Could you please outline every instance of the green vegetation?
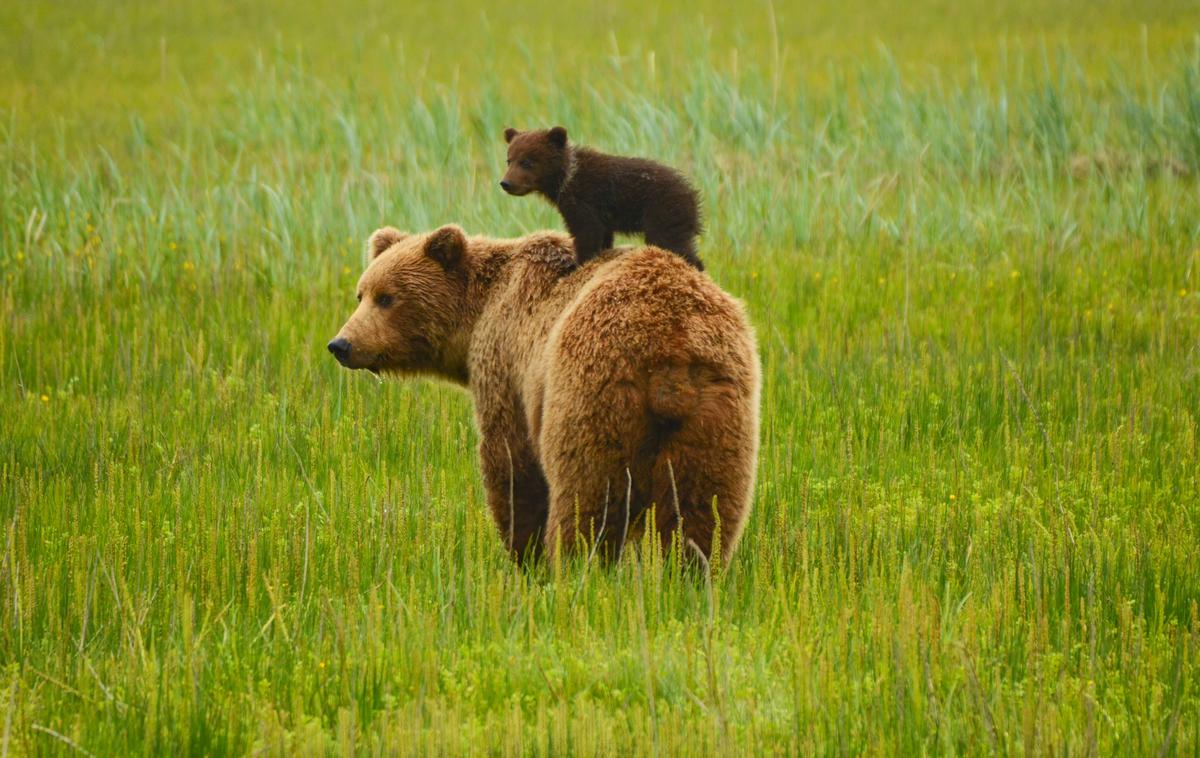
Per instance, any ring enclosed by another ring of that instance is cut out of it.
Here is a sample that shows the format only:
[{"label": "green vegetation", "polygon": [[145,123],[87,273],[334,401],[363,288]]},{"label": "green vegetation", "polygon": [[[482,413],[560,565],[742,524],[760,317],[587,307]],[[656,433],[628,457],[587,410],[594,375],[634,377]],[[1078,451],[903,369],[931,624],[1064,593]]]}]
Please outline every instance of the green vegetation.
[{"label": "green vegetation", "polygon": [[[1186,2],[911,3],[898,10],[852,2],[496,6],[284,3],[35,3],[0,8],[0,754],[395,752],[504,754],[1027,753],[1196,755],[1200,742],[1200,8]],[[422,231],[453,220],[476,232],[507,236],[561,224],[551,207],[501,193],[502,127],[556,123],[599,148],[650,155],[687,169],[704,193],[709,226],[701,249],[713,278],[750,305],[764,363],[763,438],[756,509],[737,557],[708,584],[649,551],[610,570],[575,561],[522,573],[507,562],[483,504],[468,397],[441,384],[387,382],[341,370],[323,348],[350,311],[366,235],[385,223]]]}]

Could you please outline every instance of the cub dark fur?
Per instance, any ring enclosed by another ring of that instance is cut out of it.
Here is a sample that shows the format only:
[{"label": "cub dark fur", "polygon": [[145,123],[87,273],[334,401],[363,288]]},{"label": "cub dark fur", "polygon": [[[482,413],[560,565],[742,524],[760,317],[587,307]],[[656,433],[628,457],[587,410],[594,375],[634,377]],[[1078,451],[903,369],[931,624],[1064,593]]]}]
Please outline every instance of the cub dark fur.
[{"label": "cub dark fur", "polygon": [[566,130],[559,125],[550,129],[521,131],[509,127],[504,134],[508,145],[507,170],[500,184],[505,191],[518,197],[537,191],[557,207],[573,239],[579,265],[612,246],[614,233],[644,233],[646,243],[674,252],[701,271],[704,267],[696,252],[695,238],[701,231],[698,195],[684,177],[674,169],[650,160],[609,155],[588,148],[569,144]]}]

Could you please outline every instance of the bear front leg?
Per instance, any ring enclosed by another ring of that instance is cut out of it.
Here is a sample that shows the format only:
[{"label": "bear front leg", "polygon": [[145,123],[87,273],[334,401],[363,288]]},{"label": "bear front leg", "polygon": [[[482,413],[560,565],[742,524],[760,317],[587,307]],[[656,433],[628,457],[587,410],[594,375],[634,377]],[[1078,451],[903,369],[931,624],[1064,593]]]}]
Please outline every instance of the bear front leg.
[{"label": "bear front leg", "polygon": [[549,505],[549,490],[545,477],[528,441],[520,439],[515,435],[501,433],[485,434],[480,449],[483,477],[487,493],[488,505],[502,539],[514,560],[521,564],[540,555]]},{"label": "bear front leg", "polygon": [[612,245],[612,232],[591,208],[578,208],[573,210],[568,214],[564,212],[564,219],[573,238],[577,263],[582,265]]}]

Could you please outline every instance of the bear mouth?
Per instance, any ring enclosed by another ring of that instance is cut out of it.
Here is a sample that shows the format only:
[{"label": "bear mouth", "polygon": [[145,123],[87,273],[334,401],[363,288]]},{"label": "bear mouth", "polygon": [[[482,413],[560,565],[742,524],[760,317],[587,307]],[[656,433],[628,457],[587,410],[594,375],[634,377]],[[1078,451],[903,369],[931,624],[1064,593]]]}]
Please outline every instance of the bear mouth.
[{"label": "bear mouth", "polygon": [[531,188],[523,187],[513,185],[508,187],[503,187],[504,191],[513,196],[521,197],[528,194],[532,191]]},{"label": "bear mouth", "polygon": [[387,367],[389,363],[387,352],[382,352],[374,355],[374,360],[363,367],[372,374],[378,377]]}]

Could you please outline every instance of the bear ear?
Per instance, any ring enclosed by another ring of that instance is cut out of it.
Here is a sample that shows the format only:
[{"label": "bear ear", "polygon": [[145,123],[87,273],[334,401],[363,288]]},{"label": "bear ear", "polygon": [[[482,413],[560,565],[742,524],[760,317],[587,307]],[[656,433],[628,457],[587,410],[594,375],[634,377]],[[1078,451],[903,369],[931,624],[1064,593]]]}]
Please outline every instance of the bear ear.
[{"label": "bear ear", "polygon": [[504,130],[504,136],[506,143],[510,143],[519,133],[517,129],[509,127]]},{"label": "bear ear", "polygon": [[561,148],[566,146],[567,142],[567,130],[561,126],[555,126],[549,130],[547,134],[549,141],[554,145]]},{"label": "bear ear", "polygon": [[449,271],[458,265],[466,248],[467,242],[465,234],[459,226],[451,224],[442,227],[430,234],[425,244],[425,254],[440,264],[444,270]]},{"label": "bear ear", "polygon": [[408,235],[392,227],[388,226],[376,230],[370,237],[368,243],[368,255],[371,260],[375,259],[393,245],[407,237]]}]

